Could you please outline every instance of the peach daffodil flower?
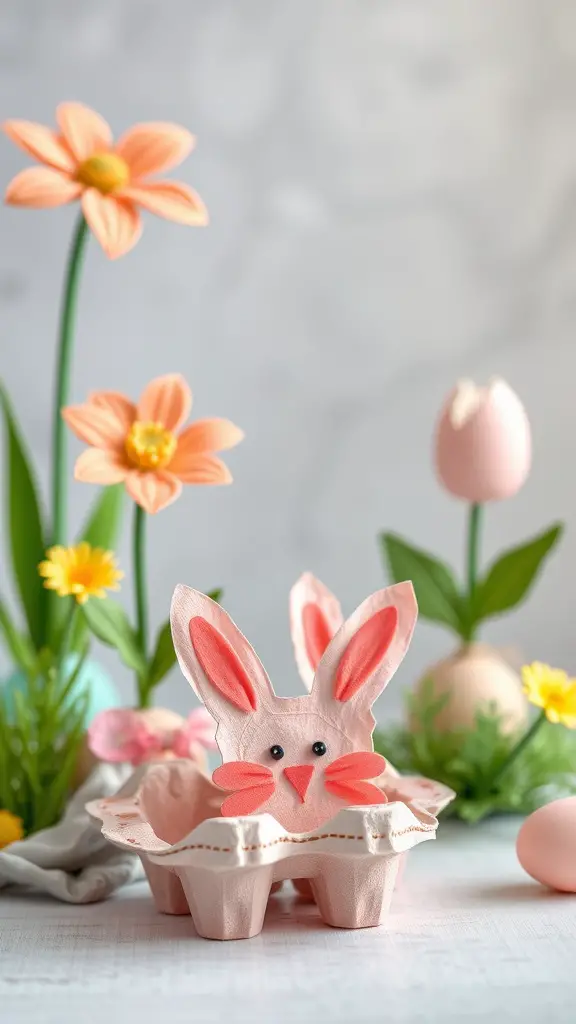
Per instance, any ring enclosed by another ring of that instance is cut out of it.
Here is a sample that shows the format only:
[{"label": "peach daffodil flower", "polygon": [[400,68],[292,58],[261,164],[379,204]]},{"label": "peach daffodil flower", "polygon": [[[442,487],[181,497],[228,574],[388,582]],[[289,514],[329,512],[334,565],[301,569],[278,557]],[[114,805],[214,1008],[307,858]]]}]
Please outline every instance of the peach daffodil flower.
[{"label": "peach daffodil flower", "polygon": [[137,124],[129,130],[114,145],[111,128],[101,116],[83,104],[68,102],[59,105],[56,112],[57,130],[23,120],[8,120],[3,126],[5,132],[14,142],[44,166],[24,169],[8,184],[5,199],[9,205],[37,208],[57,207],[79,199],[86,221],[107,255],[116,258],[128,252],[137,242],[141,233],[140,207],[169,220],[192,226],[206,225],[208,219],[206,209],[201,199],[188,185],[174,181],[149,180],[150,176],[172,169],[188,155],[194,144],[194,137],[184,128],[176,124],[157,122]]},{"label": "peach daffodil flower", "polygon": [[103,485],[124,482],[130,497],[148,513],[156,513],[177,499],[184,484],[229,484],[232,480],[228,467],[213,453],[232,448],[243,439],[243,432],[229,420],[217,418],[199,420],[179,432],[190,411],[193,397],[186,382],[180,375],[171,374],[153,380],[146,388],[136,405],[120,393],[108,391],[92,393],[85,404],[63,408],[62,414],[66,422],[79,439],[91,446],[79,456],[75,466],[75,478],[80,481]]}]

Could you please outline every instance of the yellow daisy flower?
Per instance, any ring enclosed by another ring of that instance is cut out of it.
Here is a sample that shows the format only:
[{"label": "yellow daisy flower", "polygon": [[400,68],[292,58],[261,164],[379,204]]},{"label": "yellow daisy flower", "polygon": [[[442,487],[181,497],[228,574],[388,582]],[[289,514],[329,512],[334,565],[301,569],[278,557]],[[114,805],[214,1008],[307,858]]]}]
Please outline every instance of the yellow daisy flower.
[{"label": "yellow daisy flower", "polygon": [[117,569],[114,553],[100,548],[93,548],[88,542],[83,542],[73,547],[65,548],[61,546],[52,547],[47,552],[47,559],[39,564],[38,571],[45,580],[44,586],[48,589],[56,591],[59,597],[73,595],[79,604],[83,604],[91,597],[105,598],[107,590],[119,590],[118,582],[125,574]]},{"label": "yellow daisy flower", "polygon": [[543,709],[548,720],[555,724],[560,723],[571,729],[576,728],[576,680],[569,678],[565,671],[553,668],[540,662],[535,662],[522,668],[522,678],[524,692],[531,703]]},{"label": "yellow daisy flower", "polygon": [[18,817],[9,811],[0,809],[0,849],[1,849],[18,840],[23,838],[24,833],[22,820]]}]

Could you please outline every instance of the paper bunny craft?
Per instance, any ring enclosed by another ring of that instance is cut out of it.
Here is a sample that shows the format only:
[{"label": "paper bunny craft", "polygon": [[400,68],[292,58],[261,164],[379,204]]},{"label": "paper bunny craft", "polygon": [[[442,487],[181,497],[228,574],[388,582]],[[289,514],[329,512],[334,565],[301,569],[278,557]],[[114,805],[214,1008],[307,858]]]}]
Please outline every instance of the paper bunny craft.
[{"label": "paper bunny craft", "polygon": [[302,833],[317,828],[347,806],[384,804],[387,796],[369,780],[379,776],[385,767],[384,758],[373,752],[372,735],[375,723],[370,707],[388,683],[406,653],[416,621],[417,606],[412,585],[408,581],[379,591],[365,600],[346,622],[337,621],[339,608],[333,597],[322,606],[327,612],[320,614],[318,603],[302,616],[305,631],[304,644],[297,649],[311,692],[292,698],[278,698],[257,655],[226,612],[206,596],[181,584],[176,589],[172,600],[171,621],[174,645],[182,672],[218,723],[216,738],[224,763],[213,775],[214,782],[229,793],[222,806],[222,816],[233,817],[267,812],[291,833]]},{"label": "paper bunny craft", "polygon": [[[175,761],[149,766],[128,797],[98,801],[87,808],[112,844],[140,854],[159,912],[191,915],[198,934],[215,939],[248,938],[262,930],[269,893],[287,879],[312,896],[324,921],[333,927],[354,928],[377,926],[386,918],[403,856],[416,845],[435,837],[438,824],[431,807],[442,799],[428,780],[400,780],[373,751],[372,704],[401,662],[409,643],[418,610],[410,582],[371,595],[346,622],[337,619],[338,606],[331,596],[322,615],[315,609],[305,611],[306,669],[310,692],[299,697],[277,698],[256,654],[224,610],[200,593],[183,586],[176,587],[171,610],[172,636],[182,671],[218,723],[216,738],[224,761],[210,782],[191,761]],[[417,786],[419,799],[406,795],[408,785]],[[428,805],[419,797],[428,786]],[[381,783],[391,771],[391,785]]]}]

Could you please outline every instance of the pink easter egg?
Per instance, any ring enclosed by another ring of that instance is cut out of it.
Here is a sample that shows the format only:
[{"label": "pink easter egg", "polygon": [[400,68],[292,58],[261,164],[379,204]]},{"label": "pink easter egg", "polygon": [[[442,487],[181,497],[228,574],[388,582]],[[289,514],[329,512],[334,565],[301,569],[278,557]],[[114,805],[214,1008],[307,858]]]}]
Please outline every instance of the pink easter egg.
[{"label": "pink easter egg", "polygon": [[576,892],[576,796],[557,800],[538,809],[528,817],[522,826],[517,838],[516,849],[519,861],[525,871],[537,881],[553,889],[566,892]]}]

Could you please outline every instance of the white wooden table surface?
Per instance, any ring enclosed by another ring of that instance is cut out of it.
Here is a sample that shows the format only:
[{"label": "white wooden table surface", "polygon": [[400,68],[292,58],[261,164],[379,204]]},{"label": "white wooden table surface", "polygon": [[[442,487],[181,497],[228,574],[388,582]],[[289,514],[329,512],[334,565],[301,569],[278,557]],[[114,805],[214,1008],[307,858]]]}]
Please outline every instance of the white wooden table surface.
[{"label": "white wooden table surface", "polygon": [[576,1021],[576,897],[545,892],[523,874],[515,859],[514,838],[520,822],[502,818],[471,829],[450,822],[441,826],[438,841],[423,844],[412,852],[402,891],[398,892],[386,927],[352,932],[333,930],[322,925],[313,907],[286,898],[272,901],[262,936],[245,941],[218,944],[195,937],[190,919],[156,915],[145,884],[134,885],[106,903],[81,907],[63,905],[46,898],[12,893],[0,895],[0,1021],[4,1024],[104,1024],[108,1021],[178,1024],[194,1022],[318,1022],[352,1024],[367,1022],[416,1022],[511,1021],[553,1024]]}]

